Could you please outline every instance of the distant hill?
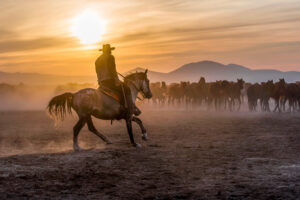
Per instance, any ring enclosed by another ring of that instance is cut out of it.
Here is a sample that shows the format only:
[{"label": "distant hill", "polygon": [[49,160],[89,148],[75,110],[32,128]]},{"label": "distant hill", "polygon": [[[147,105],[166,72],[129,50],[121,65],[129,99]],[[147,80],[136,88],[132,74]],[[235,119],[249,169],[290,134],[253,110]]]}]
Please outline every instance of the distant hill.
[{"label": "distant hill", "polygon": [[[278,81],[279,78],[284,78],[287,82],[291,82],[300,81],[300,72],[296,71],[283,72],[276,70],[252,70],[246,67],[240,65],[234,64],[230,64],[226,65],[219,63],[211,61],[202,61],[200,62],[190,63],[182,66],[175,70],[168,73],[164,73],[152,71],[148,72],[149,77],[152,82],[161,81],[165,81],[168,83],[172,82],[187,81],[198,81],[201,76],[205,77],[207,81],[224,80],[229,80],[234,81],[238,78],[243,78],[245,81],[254,83],[255,82],[260,82],[270,80]],[[93,76],[63,76],[42,74],[32,73],[12,73],[0,72],[0,82],[10,83],[17,84],[21,82],[27,84],[43,84],[45,85],[62,84],[73,82],[82,83],[96,83],[96,74]],[[131,70],[125,74],[137,71],[141,71],[145,69],[139,68]]]},{"label": "distant hill", "polygon": [[[234,81],[238,78],[243,78],[245,81],[254,83],[255,82],[262,82],[267,80],[271,80],[278,81],[279,78],[284,78],[288,82],[294,82],[300,80],[300,72],[294,71],[284,72],[276,70],[252,70],[246,67],[240,65],[234,64],[230,64],[226,65],[219,63],[211,61],[202,61],[200,62],[190,63],[182,66],[175,70],[168,73],[161,73],[157,72],[149,71],[149,77],[152,82],[161,81],[163,80],[169,83],[171,82],[188,81],[198,81],[202,75],[208,81],[223,80],[227,80]],[[140,67],[138,71],[142,70]],[[130,71],[135,71],[135,69]]]}]

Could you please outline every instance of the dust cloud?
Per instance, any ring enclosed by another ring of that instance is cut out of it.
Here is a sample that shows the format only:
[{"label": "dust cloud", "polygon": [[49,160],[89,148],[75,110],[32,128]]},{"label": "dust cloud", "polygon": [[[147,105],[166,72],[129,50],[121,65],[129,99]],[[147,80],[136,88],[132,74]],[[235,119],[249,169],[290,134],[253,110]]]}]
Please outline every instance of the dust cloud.
[{"label": "dust cloud", "polygon": [[114,122],[112,126],[109,121],[94,120],[96,128],[111,140],[113,144],[105,145],[102,140],[88,131],[86,126],[79,135],[79,145],[86,150],[73,154],[72,147],[72,129],[77,119],[76,115],[70,116],[58,127],[54,128],[52,120],[42,111],[0,111],[0,179],[1,183],[0,192],[1,196],[14,199],[26,198],[37,199],[57,198],[62,199],[95,199],[100,196],[109,199],[132,199],[132,195],[138,195],[137,199],[266,199],[295,199],[300,195],[299,191],[299,129],[300,119],[297,114],[260,113],[238,112],[209,112],[201,110],[169,109],[151,109],[145,105],[140,105],[143,112],[140,117],[143,121],[148,133],[149,141],[143,141],[138,127],[134,124],[134,135],[136,142],[142,144],[142,148],[138,149],[131,147],[124,121]]},{"label": "dust cloud", "polygon": [[62,85],[28,85],[20,83],[16,85],[1,83],[0,86],[0,110],[19,110],[23,111],[28,110],[44,110],[46,107],[50,99],[54,96],[67,91],[74,92],[78,91],[80,89],[88,87],[96,88],[95,84],[86,84],[70,83]]}]

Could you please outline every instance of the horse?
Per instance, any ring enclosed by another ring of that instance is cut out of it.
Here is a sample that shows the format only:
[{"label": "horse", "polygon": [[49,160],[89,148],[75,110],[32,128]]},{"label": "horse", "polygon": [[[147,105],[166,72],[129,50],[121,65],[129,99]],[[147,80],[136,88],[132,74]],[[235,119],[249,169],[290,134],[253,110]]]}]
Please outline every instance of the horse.
[{"label": "horse", "polygon": [[153,104],[156,105],[160,105],[158,106],[164,105],[166,97],[166,83],[164,82],[154,82],[156,83],[152,83],[150,84],[150,88],[151,90],[153,95],[152,100]]},{"label": "horse", "polygon": [[296,112],[297,110],[298,99],[300,95],[300,86],[299,86],[295,83],[290,83],[286,84],[286,91],[285,102],[287,99],[289,103],[289,107],[288,111],[291,112]]},{"label": "horse", "polygon": [[256,83],[254,84],[249,87],[248,86],[247,93],[248,103],[249,111],[254,112],[252,111],[257,111],[257,103],[259,98],[262,103],[262,86],[263,85]]},{"label": "horse", "polygon": [[187,85],[187,82],[182,82],[182,81],[179,83],[171,83],[167,91],[168,91],[168,105],[171,106],[180,106],[184,99],[185,93],[185,89]]},{"label": "horse", "polygon": [[[108,144],[112,142],[108,139],[96,129],[92,121],[92,116],[104,120],[119,120],[124,119],[126,122],[127,132],[128,132],[131,144],[135,147],[139,147],[142,146],[134,141],[132,126],[132,121],[136,122],[140,126],[142,133],[142,139],[147,141],[147,132],[141,120],[135,116],[126,114],[124,107],[119,101],[104,93],[98,89],[86,88],[74,93],[69,92],[53,97],[50,101],[47,108],[48,112],[54,119],[63,120],[67,113],[72,114],[72,109],[75,110],[79,118],[79,120],[73,128],[73,147],[75,152],[81,150],[78,144],[78,136],[81,129],[87,124],[88,130],[99,137]],[[133,101],[134,103],[139,92],[146,98],[150,99],[153,96],[149,86],[149,80],[147,77],[147,70],[144,72],[137,72],[124,77],[124,83],[130,88]]]},{"label": "horse", "polygon": [[239,111],[242,103],[241,96],[241,92],[244,86],[245,81],[242,79],[237,79],[237,82],[230,82],[229,93],[229,94],[230,99],[229,106],[230,111],[233,111],[235,102],[234,104],[235,99],[239,100],[238,101],[238,106],[237,110]]},{"label": "horse", "polygon": [[265,112],[270,112],[271,110],[270,111],[269,101],[272,95],[272,93],[274,89],[274,85],[273,80],[269,80],[266,82],[262,82],[261,85],[261,93],[260,98],[261,110]]},{"label": "horse", "polygon": [[221,81],[219,81],[213,82],[210,88],[210,93],[215,104],[215,110],[221,110],[221,106],[224,101],[224,108],[226,111],[226,107],[229,99],[229,93],[230,85],[229,81],[225,80]]},{"label": "horse", "polygon": [[201,107],[203,101],[203,99],[206,104],[207,98],[208,89],[206,81],[204,77],[203,78],[202,76],[198,82],[198,102]]},{"label": "horse", "polygon": [[275,83],[273,88],[274,88],[272,93],[272,97],[275,101],[275,107],[273,111],[274,113],[278,109],[279,112],[281,112],[280,103],[279,105],[280,99],[280,97],[285,96],[285,93],[286,83],[284,79],[279,79],[279,81]]}]

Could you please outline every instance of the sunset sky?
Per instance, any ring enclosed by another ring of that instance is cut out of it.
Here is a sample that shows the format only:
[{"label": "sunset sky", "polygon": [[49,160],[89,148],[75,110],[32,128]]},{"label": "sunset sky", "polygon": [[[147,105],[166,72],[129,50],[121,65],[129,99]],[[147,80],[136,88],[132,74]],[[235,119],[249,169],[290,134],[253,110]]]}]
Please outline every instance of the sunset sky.
[{"label": "sunset sky", "polygon": [[135,0],[113,0],[107,1],[91,0],[1,0],[0,7],[0,71],[15,72],[32,72],[52,74],[83,75],[91,75],[95,73],[94,62],[100,53],[98,50],[103,43],[111,43],[117,49],[113,52],[116,58],[117,69],[121,72],[138,67],[146,67],[155,71],[168,72],[184,64],[204,60],[212,60],[226,64],[233,63],[240,64],[255,69],[264,69],[271,68],[286,71],[295,70],[300,71],[300,0],[179,0],[149,0],[145,1]]}]

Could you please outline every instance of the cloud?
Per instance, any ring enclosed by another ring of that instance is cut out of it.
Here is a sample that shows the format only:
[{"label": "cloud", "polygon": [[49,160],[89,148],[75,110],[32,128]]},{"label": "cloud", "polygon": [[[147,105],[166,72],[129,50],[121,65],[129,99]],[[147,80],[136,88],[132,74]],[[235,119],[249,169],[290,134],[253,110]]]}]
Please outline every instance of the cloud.
[{"label": "cloud", "polygon": [[15,38],[16,38],[17,34],[15,32],[5,29],[1,29],[0,27],[0,42],[2,41],[9,40]]},{"label": "cloud", "polygon": [[[139,63],[146,63],[150,66],[160,66],[157,60],[162,61],[170,68],[179,63],[194,61],[198,59],[215,59],[221,62],[225,60],[231,62],[243,56],[241,63],[247,65],[249,61],[247,53],[252,53],[251,59],[261,55],[266,55],[273,51],[279,52],[293,63],[299,62],[289,55],[282,51],[291,52],[299,49],[297,38],[300,34],[299,0],[254,0],[250,1],[246,0],[185,0],[169,0],[165,1],[157,0],[141,1],[137,0],[127,1],[119,0],[100,2],[96,0],[78,0],[74,2],[54,0],[37,1],[31,0],[14,3],[4,0],[1,5],[4,9],[0,14],[0,60],[3,66],[14,66],[21,67],[25,65],[30,70],[31,63],[37,66],[42,64],[54,66],[68,64],[75,60],[82,64],[90,59],[93,65],[93,56],[88,57],[81,57],[86,51],[78,51],[79,48],[73,52],[65,52],[65,48],[79,47],[74,38],[64,37],[68,32],[68,19],[70,19],[83,9],[92,8],[98,11],[104,19],[108,20],[107,32],[103,42],[110,42],[118,48],[115,52],[118,64],[123,65],[124,69],[129,65],[135,65]],[[60,73],[60,67],[56,71]],[[171,66],[172,61],[175,65]]]},{"label": "cloud", "polygon": [[28,40],[12,40],[4,41],[0,42],[0,53],[16,52],[23,51],[33,50],[49,48],[54,48],[54,47],[58,48],[74,46],[75,43],[73,38],[65,37],[66,38],[60,37],[43,37],[45,38],[40,38]]},{"label": "cloud", "polygon": [[283,54],[287,53],[291,53],[291,52],[295,53],[296,52],[300,52],[300,41],[288,41],[284,42],[267,42],[263,44],[259,44],[249,47],[241,49],[240,48],[240,52],[270,52],[278,52]]}]

